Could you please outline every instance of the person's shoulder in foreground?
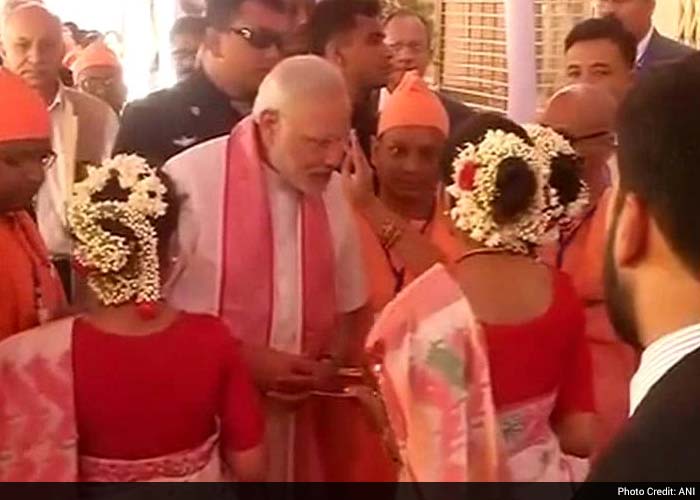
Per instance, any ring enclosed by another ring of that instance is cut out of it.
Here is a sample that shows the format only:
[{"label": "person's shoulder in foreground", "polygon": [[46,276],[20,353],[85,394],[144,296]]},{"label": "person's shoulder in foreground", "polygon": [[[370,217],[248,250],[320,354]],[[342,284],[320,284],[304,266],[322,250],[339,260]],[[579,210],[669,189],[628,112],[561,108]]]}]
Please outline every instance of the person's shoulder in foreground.
[{"label": "person's shoulder in foreground", "polygon": [[621,107],[619,129],[619,180],[613,188],[613,206],[609,228],[605,274],[607,304],[611,321],[620,337],[644,351],[639,368],[632,381],[631,394],[632,416],[616,439],[593,467],[588,482],[667,481],[700,481],[700,305],[700,222],[697,218],[697,200],[700,195],[700,144],[697,139],[700,132],[700,92],[700,53],[654,71],[634,88]]}]

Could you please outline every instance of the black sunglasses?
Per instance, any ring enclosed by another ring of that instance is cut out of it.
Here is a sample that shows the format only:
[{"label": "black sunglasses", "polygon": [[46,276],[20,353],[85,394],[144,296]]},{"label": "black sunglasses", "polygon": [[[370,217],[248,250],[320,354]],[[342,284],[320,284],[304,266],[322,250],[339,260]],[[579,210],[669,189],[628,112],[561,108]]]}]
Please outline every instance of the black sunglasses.
[{"label": "black sunglasses", "polygon": [[238,28],[234,27],[228,28],[228,32],[234,33],[247,41],[254,48],[262,50],[267,49],[274,46],[282,50],[284,43],[284,38],[281,34],[271,31],[263,29],[255,30],[245,27]]}]

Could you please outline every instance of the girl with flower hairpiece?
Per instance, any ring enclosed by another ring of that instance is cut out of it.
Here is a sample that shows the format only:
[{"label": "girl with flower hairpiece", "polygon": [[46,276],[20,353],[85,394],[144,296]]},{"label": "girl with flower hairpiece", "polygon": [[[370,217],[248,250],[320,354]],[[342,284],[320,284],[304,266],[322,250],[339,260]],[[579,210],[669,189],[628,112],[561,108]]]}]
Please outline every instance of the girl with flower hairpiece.
[{"label": "girl with flower hairpiece", "polygon": [[[431,474],[421,464],[445,463],[455,474],[439,480],[485,480],[464,464],[479,458],[493,471],[487,479],[508,479],[519,482],[542,481],[572,481],[583,478],[593,439],[593,403],[590,356],[585,342],[583,309],[566,275],[537,261],[534,254],[560,216],[552,198],[550,164],[523,129],[502,117],[486,114],[473,118],[461,132],[464,145],[454,158],[454,184],[447,189],[455,202],[450,214],[469,249],[454,266],[437,265],[412,284],[385,311],[368,338],[370,348],[380,346],[384,352],[380,379],[399,444],[405,451],[405,462],[413,467],[411,477],[423,480]],[[439,414],[442,441],[426,446],[424,439],[414,442]],[[486,377],[477,368],[484,362],[490,367]],[[429,461],[423,459],[427,449],[434,454]],[[431,407],[420,420],[412,417]]]},{"label": "girl with flower hairpiece", "polygon": [[9,438],[0,445],[7,459],[0,462],[0,481],[218,481],[230,477],[239,480],[261,480],[264,476],[263,419],[256,392],[232,334],[218,318],[176,311],[161,301],[161,285],[168,272],[168,243],[177,224],[177,204],[167,178],[136,156],[118,156],[99,167],[89,167],[87,179],[75,185],[67,216],[74,239],[74,260],[77,272],[85,278],[93,297],[87,314],[43,326],[0,345],[0,359],[5,369],[0,390],[0,434]]}]

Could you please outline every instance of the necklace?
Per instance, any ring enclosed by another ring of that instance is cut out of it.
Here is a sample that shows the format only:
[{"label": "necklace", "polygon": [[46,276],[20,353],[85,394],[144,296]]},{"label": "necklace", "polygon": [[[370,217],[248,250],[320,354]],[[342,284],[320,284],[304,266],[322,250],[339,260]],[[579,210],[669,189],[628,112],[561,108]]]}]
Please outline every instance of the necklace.
[{"label": "necklace", "polygon": [[467,252],[456,260],[455,259],[455,264],[461,263],[469,258],[479,255],[508,254],[515,256],[527,256],[527,254],[509,249],[505,248],[492,248],[485,247],[476,249]]},{"label": "necklace", "polygon": [[[384,253],[391,272],[394,278],[394,296],[398,295],[398,293],[402,291],[406,283],[406,267],[397,265],[395,263],[390,250],[383,248]],[[420,234],[425,235],[434,217],[435,209],[435,205],[431,210],[431,214],[419,229]]]}]

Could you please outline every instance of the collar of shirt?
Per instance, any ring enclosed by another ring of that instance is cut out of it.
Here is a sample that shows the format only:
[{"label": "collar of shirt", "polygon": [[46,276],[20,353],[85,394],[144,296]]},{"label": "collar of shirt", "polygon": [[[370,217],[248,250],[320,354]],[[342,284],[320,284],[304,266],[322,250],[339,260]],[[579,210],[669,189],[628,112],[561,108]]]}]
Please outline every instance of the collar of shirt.
[{"label": "collar of shirt", "polygon": [[65,100],[64,91],[64,87],[62,83],[59,83],[57,91],[53,101],[48,108],[50,113],[55,110],[59,110],[63,107]]},{"label": "collar of shirt", "polygon": [[183,83],[184,91],[194,97],[194,102],[206,106],[219,107],[223,105],[228,107],[242,116],[248,113],[240,113],[243,108],[243,103],[236,101],[232,101],[230,97],[216,86],[202,70],[199,70]]},{"label": "collar of shirt", "polygon": [[642,354],[640,365],[631,382],[630,395],[630,415],[633,414],[655,384],[686,356],[700,347],[700,323],[664,336],[652,343]]},{"label": "collar of shirt", "polygon": [[637,50],[636,63],[640,64],[649,46],[652,37],[654,33],[654,28],[653,25],[643,39],[639,42],[637,46]]}]

